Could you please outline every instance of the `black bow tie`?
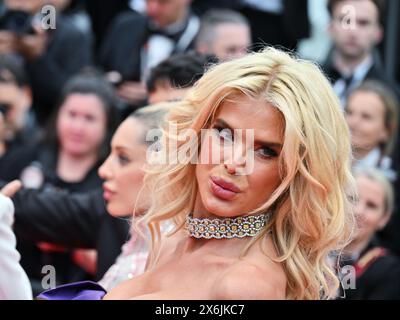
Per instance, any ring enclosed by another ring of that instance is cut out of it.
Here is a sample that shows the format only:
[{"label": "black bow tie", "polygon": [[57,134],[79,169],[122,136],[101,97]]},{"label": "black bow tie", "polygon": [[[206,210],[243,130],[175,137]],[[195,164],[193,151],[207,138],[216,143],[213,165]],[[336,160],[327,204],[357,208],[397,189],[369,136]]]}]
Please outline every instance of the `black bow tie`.
[{"label": "black bow tie", "polygon": [[147,34],[147,38],[148,38],[154,35],[158,35],[163,36],[170,39],[174,41],[177,41],[180,37],[185,29],[185,28],[177,30],[176,32],[169,32],[166,30],[162,28],[156,26],[150,21],[148,21],[147,24],[146,28]]},{"label": "black bow tie", "polygon": [[344,80],[346,87],[347,88],[350,86],[353,80],[353,75],[351,75],[349,76],[341,78]]},{"label": "black bow tie", "polygon": [[174,36],[167,33],[161,29],[157,29],[149,28],[147,30],[147,38],[152,37],[150,36],[158,35],[166,37],[172,39],[174,39]]},{"label": "black bow tie", "polygon": [[353,74],[346,76],[342,75],[336,68],[332,68],[328,73],[328,75],[332,82],[334,83],[340,79],[341,79],[345,82],[346,88],[349,87],[353,80]]}]

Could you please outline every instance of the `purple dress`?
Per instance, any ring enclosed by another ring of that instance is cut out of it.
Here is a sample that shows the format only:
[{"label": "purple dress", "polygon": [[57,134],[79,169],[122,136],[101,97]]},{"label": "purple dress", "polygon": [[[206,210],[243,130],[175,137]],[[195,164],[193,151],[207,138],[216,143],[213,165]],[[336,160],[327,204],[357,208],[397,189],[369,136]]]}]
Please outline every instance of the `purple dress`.
[{"label": "purple dress", "polygon": [[101,300],[105,296],[107,292],[98,284],[94,282],[90,281],[83,281],[59,286],[57,288],[45,291],[38,296],[37,299],[42,300]]}]

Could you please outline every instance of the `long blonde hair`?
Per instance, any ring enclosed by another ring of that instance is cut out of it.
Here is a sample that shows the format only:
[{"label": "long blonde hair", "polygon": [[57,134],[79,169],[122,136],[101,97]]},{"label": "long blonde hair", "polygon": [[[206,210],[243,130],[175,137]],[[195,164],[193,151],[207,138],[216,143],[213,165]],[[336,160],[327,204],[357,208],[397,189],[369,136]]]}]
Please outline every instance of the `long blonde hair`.
[{"label": "long blonde hair", "polygon": [[[252,246],[270,230],[280,257],[276,260],[282,263],[288,280],[286,293],[288,299],[314,299],[327,298],[333,295],[339,283],[335,274],[329,266],[327,260],[328,254],[335,250],[341,250],[348,242],[353,223],[349,195],[355,189],[350,167],[351,146],[348,129],[337,98],[330,85],[317,66],[310,62],[300,60],[273,48],[266,48],[262,52],[249,54],[245,57],[212,67],[189,92],[183,101],[179,102],[170,112],[168,120],[177,124],[178,134],[189,128],[194,130],[199,134],[201,129],[209,127],[217,109],[227,97],[237,93],[256,98],[263,98],[277,108],[285,118],[284,142],[279,162],[282,182],[262,207],[251,213],[263,213],[272,208],[274,213],[268,228],[251,242]],[[176,230],[183,228],[186,215],[193,211],[196,195],[198,191],[195,173],[195,164],[188,163],[173,163],[149,166],[145,179],[145,187],[151,188],[153,202],[148,212],[143,218],[149,225],[152,238],[149,266],[154,267],[160,254],[160,223],[168,218],[176,222]],[[182,141],[178,141],[178,152],[184,152]],[[180,139],[166,131],[167,139]]]}]

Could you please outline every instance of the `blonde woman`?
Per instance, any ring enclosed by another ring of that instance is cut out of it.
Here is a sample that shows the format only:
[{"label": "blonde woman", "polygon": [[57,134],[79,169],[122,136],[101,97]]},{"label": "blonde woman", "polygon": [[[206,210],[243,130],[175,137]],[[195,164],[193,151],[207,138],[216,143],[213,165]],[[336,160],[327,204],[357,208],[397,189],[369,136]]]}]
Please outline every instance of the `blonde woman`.
[{"label": "blonde woman", "polygon": [[[149,168],[145,186],[152,191],[154,201],[145,218],[153,233],[152,251],[145,274],[122,285],[109,293],[105,298],[116,299],[124,298],[145,299],[315,299],[330,297],[339,282],[327,263],[327,256],[331,251],[340,249],[348,239],[352,217],[347,195],[352,189],[352,180],[350,172],[350,142],[348,130],[337,100],[328,82],[316,66],[308,62],[297,60],[282,52],[269,48],[262,52],[216,66],[206,74],[180,104],[170,112],[169,121],[177,124],[178,135],[190,128],[200,135],[202,129],[208,129],[205,141],[209,141],[208,148],[199,147],[199,158],[215,148],[244,143],[235,139],[237,129],[252,129],[254,134],[254,143],[250,148],[254,153],[253,170],[242,175],[246,157],[229,152],[220,152],[219,164],[195,163],[189,157],[185,163],[178,162]],[[161,221],[172,219],[176,224],[176,232],[169,236],[161,236],[159,229]],[[188,150],[187,140],[177,142],[178,156]],[[175,136],[169,135],[170,142]]]},{"label": "blonde woman", "polygon": [[[171,110],[164,144],[156,163],[148,166],[143,193],[153,195],[152,203],[142,222],[147,222],[151,230],[152,246],[145,273],[120,285],[105,295],[104,299],[313,299],[328,298],[337,291],[338,281],[326,258],[331,251],[341,249],[347,242],[352,224],[348,195],[353,189],[350,167],[350,142],[348,130],[337,99],[328,82],[317,67],[309,62],[298,60],[278,50],[268,48],[261,52],[215,66],[203,76],[182,102]],[[171,221],[175,224],[174,232],[166,235],[159,230],[165,221]],[[161,161],[166,150],[166,163]]]}]

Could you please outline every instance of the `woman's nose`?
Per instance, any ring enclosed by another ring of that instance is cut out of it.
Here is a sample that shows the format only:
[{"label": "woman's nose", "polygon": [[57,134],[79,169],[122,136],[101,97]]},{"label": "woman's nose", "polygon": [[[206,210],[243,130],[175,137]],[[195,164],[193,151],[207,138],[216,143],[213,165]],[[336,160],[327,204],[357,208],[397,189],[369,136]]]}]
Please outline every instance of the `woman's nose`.
[{"label": "woman's nose", "polygon": [[237,143],[235,142],[229,150],[225,150],[226,155],[224,161],[224,166],[226,170],[229,174],[238,174],[239,170],[240,170],[246,166],[246,146],[241,143]]},{"label": "woman's nose", "polygon": [[98,171],[99,176],[104,180],[107,180],[112,178],[111,162],[110,155],[103,163],[99,168]]},{"label": "woman's nose", "polygon": [[227,174],[234,175],[236,174],[236,166],[234,165],[226,164],[225,162],[224,166],[226,170],[229,173]]}]

